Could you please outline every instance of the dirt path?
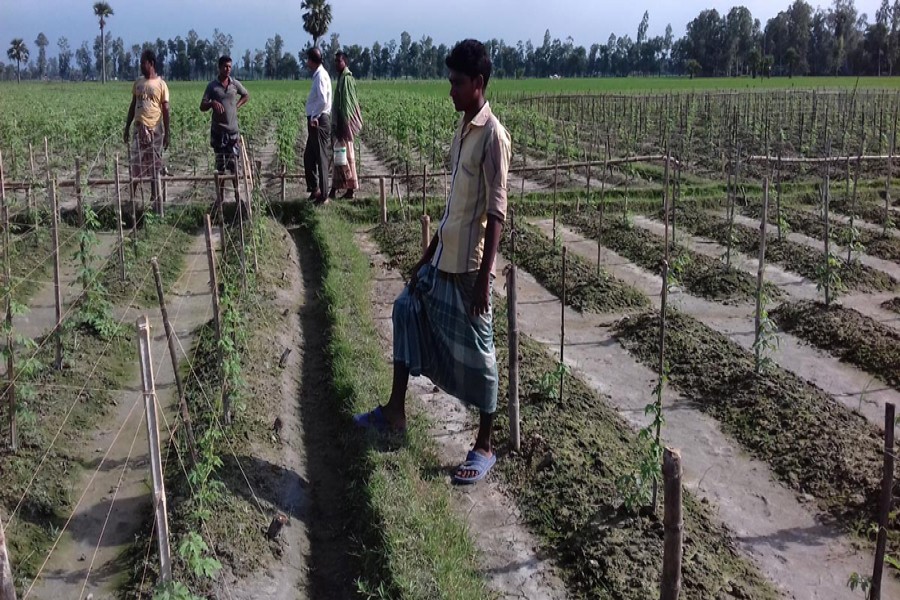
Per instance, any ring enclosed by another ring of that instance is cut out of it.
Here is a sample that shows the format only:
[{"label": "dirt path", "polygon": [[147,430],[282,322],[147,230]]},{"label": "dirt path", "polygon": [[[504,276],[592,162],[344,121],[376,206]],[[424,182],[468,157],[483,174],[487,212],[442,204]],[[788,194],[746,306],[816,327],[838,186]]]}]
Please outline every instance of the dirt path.
[{"label": "dirt path", "polygon": [[[767,465],[750,457],[732,440],[722,432],[717,421],[702,412],[688,400],[668,388],[664,396],[666,424],[662,431],[664,443],[682,450],[685,487],[718,509],[719,518],[733,530],[738,549],[752,560],[786,597],[798,600],[835,600],[856,598],[845,585],[852,572],[869,573],[871,566],[871,557],[856,550],[853,542],[833,527],[822,523],[811,499],[797,499],[792,491],[776,482]],[[566,360],[595,389],[610,397],[621,414],[638,428],[647,424],[644,408],[650,401],[657,376],[627,353],[614,337],[612,328],[617,316],[584,314],[566,309],[567,335]],[[518,271],[519,325],[525,333],[548,346],[548,352],[556,354],[559,342],[559,321],[554,317],[560,312],[559,300],[524,272]],[[900,595],[900,586],[895,579],[886,578],[884,596]],[[619,271],[633,267],[624,264]]]},{"label": "dirt path", "polygon": [[[777,285],[793,298],[800,300],[815,300],[819,295],[815,282],[807,279],[795,273],[785,270],[777,265],[766,264],[766,280]],[[676,224],[676,240],[678,244],[683,246],[702,255],[720,259],[725,255],[726,249],[716,242],[709,239],[691,235],[682,229],[678,229]],[[735,268],[755,276],[758,270],[758,259],[733,250],[732,255],[732,264]],[[634,225],[663,237],[665,230],[665,225],[660,221],[636,214],[633,218]]]},{"label": "dirt path", "polygon": [[302,227],[284,233],[281,248],[289,244],[290,259],[297,266],[289,276],[290,285],[276,293],[275,307],[290,319],[271,342],[273,359],[278,361],[283,349],[290,349],[279,383],[271,392],[281,396],[281,448],[263,451],[253,457],[257,463],[273,465],[276,477],[256,491],[261,496],[272,500],[270,508],[284,512],[290,520],[279,541],[280,561],[271,561],[265,572],[253,574],[231,585],[227,595],[237,600],[264,598],[278,600],[314,598],[349,600],[356,597],[355,580],[357,574],[355,558],[347,554],[355,542],[345,499],[353,492],[347,489],[346,465],[340,444],[335,442],[342,433],[341,422],[331,394],[330,369],[327,358],[328,333],[326,307],[321,297],[321,265],[308,231]]},{"label": "dirt path", "polygon": [[[37,598],[81,598],[91,592],[96,600],[115,597],[115,587],[124,574],[118,559],[131,545],[151,507],[147,484],[149,463],[140,376],[136,367],[130,381],[114,395],[117,408],[114,420],[95,432],[83,443],[85,471],[73,490],[75,499],[84,494],[59,545],[52,555],[41,577],[28,597]],[[204,236],[194,237],[186,253],[186,267],[167,299],[170,317],[179,340],[182,353],[192,348],[193,331],[209,319],[211,315]],[[129,307],[122,313],[121,324],[130,328],[141,313],[149,316],[152,329],[151,351],[159,402],[171,425],[172,404],[176,401],[174,376],[159,311]],[[169,438],[167,426],[161,417],[160,429],[163,442]]]},{"label": "dirt path", "polygon": [[[520,598],[556,600],[566,597],[565,586],[555,573],[551,561],[540,553],[537,541],[525,528],[513,501],[506,496],[494,478],[489,479],[469,488],[457,488],[453,495],[455,512],[465,518],[477,546],[481,552],[481,562],[489,587],[503,598]],[[426,377],[411,378],[410,389],[435,425],[432,432],[437,442],[440,459],[449,471],[459,464],[471,448],[475,427],[472,417],[463,405],[443,392],[435,392],[436,388]],[[356,238],[361,249],[371,257],[375,271],[373,298],[375,317],[386,355],[390,355],[392,332],[391,313],[393,302],[405,285],[398,271],[389,269],[388,262],[377,250],[376,245],[364,231],[358,231]]]},{"label": "dirt path", "polygon": [[[792,335],[780,331],[778,348],[772,351],[771,357],[782,367],[825,391],[836,401],[861,414],[878,428],[884,423],[884,406],[886,402],[900,403],[900,392],[878,382],[873,376],[805,343]],[[755,338],[754,307],[748,304],[728,306],[712,302],[687,294],[677,287],[669,295],[671,306],[695,318],[712,329],[725,335],[746,349],[751,350]],[[659,307],[660,276],[641,269],[605,247],[601,253],[601,265],[611,274],[636,287],[649,297],[655,307]],[[563,242],[571,250],[596,265],[597,243],[587,239],[568,228],[562,227],[561,232]],[[552,235],[552,221],[543,220],[536,223],[546,235]]]},{"label": "dirt path", "polygon": [[[896,296],[894,292],[882,293],[853,293],[841,296],[838,302],[890,327],[900,330],[900,316],[896,313],[883,309],[880,304]],[[770,263],[766,267],[765,277],[767,281],[775,284],[788,295],[790,300],[804,300],[819,301],[823,298],[815,282]],[[715,241],[677,231],[677,243],[700,254],[719,259],[725,254],[726,249]],[[732,266],[755,277],[758,270],[758,259],[736,251],[732,251]],[[662,236],[665,227],[662,222],[643,216],[635,216],[632,221],[636,226]]]},{"label": "dirt path", "polygon": [[[857,217],[854,220],[854,226],[861,230],[869,231],[881,235],[884,230],[883,225],[870,222]],[[830,218],[839,223],[849,225],[850,223],[850,217],[845,214],[831,212]],[[888,231],[888,236],[900,238],[900,232],[895,227]],[[803,209],[813,215],[818,215],[817,211],[812,208],[806,207]]]},{"label": "dirt path", "polygon": [[[859,252],[856,256],[860,263],[887,274],[900,282],[900,264],[875,257]],[[791,232],[785,237],[790,241],[802,244],[820,251],[824,252],[823,241],[797,232]],[[735,223],[751,227],[758,230],[760,226],[760,220],[740,215],[735,215]],[[831,251],[838,256],[846,254],[846,248],[836,244],[832,244]],[[719,218],[723,217],[724,215],[716,213]]]},{"label": "dirt path", "polygon": [[[29,309],[27,313],[14,317],[13,324],[17,334],[36,339],[48,333],[56,322],[55,295],[51,272],[51,280],[44,283],[27,303]],[[83,292],[77,280],[77,273],[80,267],[74,256],[78,244],[76,242],[67,249],[60,252],[60,290],[62,301],[64,319],[74,303]],[[95,262],[94,267],[99,272],[108,261],[118,260],[114,253],[117,242],[116,234],[104,232],[97,235],[99,243],[94,252],[100,259]],[[45,259],[52,261],[52,254]],[[60,245],[65,242],[61,238]]]}]

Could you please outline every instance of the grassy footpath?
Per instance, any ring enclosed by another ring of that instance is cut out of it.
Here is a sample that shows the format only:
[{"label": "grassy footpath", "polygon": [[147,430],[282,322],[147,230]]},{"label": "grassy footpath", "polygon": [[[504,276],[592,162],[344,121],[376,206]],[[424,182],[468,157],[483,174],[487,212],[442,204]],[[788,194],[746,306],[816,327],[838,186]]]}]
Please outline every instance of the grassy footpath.
[{"label": "grassy footpath", "polygon": [[[633,429],[610,407],[609,402],[577,377],[568,375],[565,400],[560,403],[543,379],[557,367],[542,345],[523,335],[520,339],[520,392],[523,444],[521,452],[509,454],[498,463],[498,471],[516,500],[528,525],[535,531],[559,564],[572,597],[642,600],[658,595],[663,537],[660,515],[626,510],[618,483],[620,477],[636,471],[642,446]],[[729,532],[716,521],[711,508],[685,493],[685,527],[684,596],[704,600],[736,598],[760,600],[778,597],[753,566],[736,554]],[[500,404],[494,432],[497,448],[508,446],[508,424],[505,405],[508,369],[506,311],[501,303],[495,303],[494,329],[500,375]],[[419,257],[416,225],[382,227],[376,236],[381,248],[396,267],[407,271]]]},{"label": "grassy footpath", "polygon": [[[359,582],[360,590],[371,597],[414,598],[480,599],[488,595],[477,567],[476,552],[462,521],[451,512],[450,494],[439,463],[426,419],[418,417],[411,423],[406,442],[392,452],[384,452],[379,443],[359,438],[354,431],[347,442],[355,468],[359,497],[352,500],[361,504],[368,518],[361,522],[363,540],[370,540],[361,549],[365,566]],[[331,213],[308,213],[306,220],[311,229],[324,266],[323,294],[328,306],[328,325],[331,335],[328,349],[336,401],[349,427],[351,414],[371,409],[375,401],[389,397],[391,372],[383,354],[371,310],[371,274],[368,257],[359,251],[348,223]]]},{"label": "grassy footpath", "polygon": [[[354,429],[350,415],[372,408],[374,399],[387,397],[391,380],[371,313],[369,263],[354,244],[351,226],[334,214],[319,214],[297,206],[285,219],[299,225],[299,237],[309,236],[313,260],[321,265],[321,280],[306,285],[318,288],[326,315],[317,325],[325,329],[325,354],[331,377],[323,397],[334,400],[318,414],[335,423],[335,439],[342,464],[341,522],[329,525],[336,531],[352,532],[342,556],[352,566],[357,590],[366,598],[479,599],[488,596],[476,563],[476,552],[467,535],[465,524],[451,512],[449,491],[443,478],[435,478],[440,469],[424,418],[413,420],[406,444],[396,447],[395,440],[369,438]],[[176,581],[194,594],[214,598],[221,585],[220,567],[244,578],[280,558],[279,542],[268,542],[263,535],[269,520],[271,477],[259,449],[266,445],[277,451],[278,441],[272,436],[271,417],[279,412],[281,375],[271,345],[277,328],[288,327],[273,290],[287,285],[280,274],[296,268],[285,245],[294,243],[286,228],[271,219],[258,219],[261,273],[256,276],[257,288],[246,297],[232,296],[242,334],[234,339],[240,377],[234,421],[229,429],[219,423],[221,378],[211,324],[202,328],[193,356],[194,374],[187,379],[186,395],[194,417],[195,434],[201,441],[201,467],[189,471],[171,456],[167,474]],[[144,563],[151,523],[146,523],[147,535],[132,550],[130,598],[150,592],[148,581],[156,581],[156,562]],[[237,285],[236,256],[233,251],[220,276],[227,293]],[[264,502],[261,515],[244,476]],[[181,551],[182,545],[198,542],[199,552]],[[316,554],[312,552],[307,567],[315,569]]]}]

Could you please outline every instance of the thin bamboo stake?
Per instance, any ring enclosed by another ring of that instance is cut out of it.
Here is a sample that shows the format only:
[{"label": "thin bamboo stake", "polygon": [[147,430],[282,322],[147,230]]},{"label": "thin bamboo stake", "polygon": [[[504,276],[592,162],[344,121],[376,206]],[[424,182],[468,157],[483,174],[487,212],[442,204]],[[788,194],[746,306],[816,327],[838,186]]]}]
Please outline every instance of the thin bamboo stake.
[{"label": "thin bamboo stake", "polygon": [[663,455],[664,505],[664,544],[663,571],[660,596],[660,600],[678,600],[682,585],[681,576],[683,553],[683,527],[682,488],[682,471],[681,456],[678,450],[666,448]]},{"label": "thin bamboo stake", "polygon": [[878,532],[876,542],[875,561],[871,583],[870,600],[881,600],[881,586],[883,575],[883,568],[892,499],[893,478],[894,470],[894,445],[895,407],[894,403],[885,403],[885,430],[883,464],[883,474],[881,495],[879,507]]}]

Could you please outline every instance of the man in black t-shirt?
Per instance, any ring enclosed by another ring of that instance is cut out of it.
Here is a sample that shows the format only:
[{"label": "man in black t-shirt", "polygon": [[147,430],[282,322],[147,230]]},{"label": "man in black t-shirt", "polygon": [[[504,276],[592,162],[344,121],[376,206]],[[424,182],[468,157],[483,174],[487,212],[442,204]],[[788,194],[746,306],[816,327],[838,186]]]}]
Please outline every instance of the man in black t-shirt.
[{"label": "man in black t-shirt", "polygon": [[236,111],[249,100],[249,93],[239,81],[231,77],[232,59],[228,56],[221,56],[218,61],[218,77],[209,83],[200,104],[200,110],[204,112],[212,110],[210,141],[216,157],[216,170],[222,175],[226,170],[233,174],[236,174],[236,165],[240,150],[239,145],[240,136]]}]

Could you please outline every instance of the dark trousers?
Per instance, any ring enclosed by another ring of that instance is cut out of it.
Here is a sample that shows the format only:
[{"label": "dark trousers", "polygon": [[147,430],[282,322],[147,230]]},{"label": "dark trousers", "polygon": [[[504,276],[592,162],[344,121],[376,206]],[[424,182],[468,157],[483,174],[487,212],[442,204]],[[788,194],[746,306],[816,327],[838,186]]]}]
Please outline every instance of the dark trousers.
[{"label": "dark trousers", "polygon": [[330,168],[331,136],[331,120],[330,115],[324,114],[318,117],[318,128],[309,127],[310,118],[307,116],[308,126],[308,137],[304,154],[304,162],[307,185],[307,191],[311,193],[317,190],[324,195],[329,192],[328,179]]}]

